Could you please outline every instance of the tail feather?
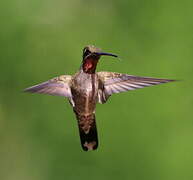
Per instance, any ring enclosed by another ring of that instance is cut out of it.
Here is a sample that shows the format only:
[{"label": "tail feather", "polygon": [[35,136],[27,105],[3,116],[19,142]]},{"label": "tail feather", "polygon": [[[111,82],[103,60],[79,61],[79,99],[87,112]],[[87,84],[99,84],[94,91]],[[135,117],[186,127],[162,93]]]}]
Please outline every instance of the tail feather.
[{"label": "tail feather", "polygon": [[96,126],[95,115],[94,113],[90,115],[79,115],[79,114],[75,112],[77,117],[79,130],[80,138],[81,143],[83,150],[87,151],[89,150],[93,150],[97,149],[98,145],[98,139],[97,130]]}]

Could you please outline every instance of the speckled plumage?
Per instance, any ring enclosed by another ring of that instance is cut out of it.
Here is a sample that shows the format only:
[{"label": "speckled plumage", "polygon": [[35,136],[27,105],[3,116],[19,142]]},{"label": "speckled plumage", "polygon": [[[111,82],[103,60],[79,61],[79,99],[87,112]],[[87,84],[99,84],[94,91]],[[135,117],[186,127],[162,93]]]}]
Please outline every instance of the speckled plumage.
[{"label": "speckled plumage", "polygon": [[107,53],[103,53],[100,49],[91,45],[87,46],[83,49],[83,58],[81,67],[79,71],[73,76],[69,75],[63,75],[26,89],[25,90],[26,92],[47,94],[52,95],[60,96],[64,96],[68,98],[70,103],[72,106],[78,122],[79,131],[81,142],[82,147],[85,151],[97,149],[98,145],[98,138],[95,117],[95,110],[97,102],[98,103],[104,104],[112,94],[136,89],[159,84],[174,81],[167,79],[161,79],[146,77],[142,77],[125,74],[118,73],[114,72],[100,72],[96,73],[96,68],[98,61],[102,55],[106,55],[110,56],[117,57],[116,55]]}]

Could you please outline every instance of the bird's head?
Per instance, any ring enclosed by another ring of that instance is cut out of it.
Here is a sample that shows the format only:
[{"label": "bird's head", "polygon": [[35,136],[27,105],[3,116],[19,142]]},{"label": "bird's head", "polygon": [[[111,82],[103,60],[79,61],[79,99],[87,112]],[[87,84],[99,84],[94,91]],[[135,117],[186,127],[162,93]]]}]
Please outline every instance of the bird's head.
[{"label": "bird's head", "polygon": [[102,55],[117,57],[119,56],[109,53],[102,52],[102,50],[101,49],[96,47],[92,45],[89,45],[87,46],[83,49],[83,71],[87,73],[95,73],[97,62],[98,64],[98,61]]}]

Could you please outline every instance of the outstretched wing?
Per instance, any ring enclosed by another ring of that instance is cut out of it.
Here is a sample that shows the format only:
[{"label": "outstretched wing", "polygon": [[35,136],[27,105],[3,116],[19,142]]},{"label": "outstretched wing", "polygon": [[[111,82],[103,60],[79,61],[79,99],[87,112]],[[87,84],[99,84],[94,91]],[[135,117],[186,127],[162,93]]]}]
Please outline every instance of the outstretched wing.
[{"label": "outstretched wing", "polygon": [[[175,80],[164,79],[160,79],[148,77],[142,77],[125,74],[123,74],[112,72],[99,72],[97,73],[100,80],[101,80],[104,85],[104,91],[103,98],[105,95],[106,99],[111,95],[111,94],[123,92],[140,88],[145,88],[143,87],[151,86],[155,85],[170,82]],[[100,97],[102,97],[101,94]],[[104,103],[103,101],[102,103]]]},{"label": "outstretched wing", "polygon": [[24,89],[24,92],[37,93],[43,94],[47,94],[51,95],[60,96],[71,97],[71,92],[70,88],[71,78],[73,78],[69,75],[62,75],[58,77],[57,77],[42,83],[28,88]]}]

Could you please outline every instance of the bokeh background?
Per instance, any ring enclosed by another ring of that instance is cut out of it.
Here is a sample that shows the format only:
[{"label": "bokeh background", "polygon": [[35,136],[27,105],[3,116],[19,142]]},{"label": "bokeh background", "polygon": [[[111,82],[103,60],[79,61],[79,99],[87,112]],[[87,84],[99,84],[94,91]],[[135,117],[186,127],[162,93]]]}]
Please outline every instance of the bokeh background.
[{"label": "bokeh background", "polygon": [[[151,180],[193,180],[193,45],[193,1],[167,0],[109,0],[105,1],[99,0],[55,0],[11,0],[0,0],[0,139],[0,180],[7,180],[60,180],[65,179],[69,180],[80,179],[104,180],[111,179]],[[97,151],[89,152],[81,151],[76,120],[68,101],[63,98],[43,95],[22,93],[22,89],[62,74],[73,74],[78,70],[81,60],[83,47],[88,44],[93,44],[108,52],[116,53],[121,57],[121,61],[108,57],[102,57],[97,71],[112,71],[144,76],[179,79],[181,81],[114,95],[110,99],[106,104],[97,106],[97,123],[100,141],[100,145]]]}]

